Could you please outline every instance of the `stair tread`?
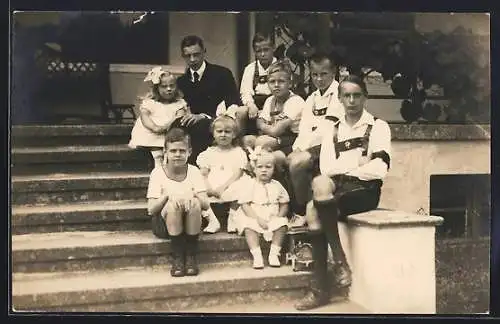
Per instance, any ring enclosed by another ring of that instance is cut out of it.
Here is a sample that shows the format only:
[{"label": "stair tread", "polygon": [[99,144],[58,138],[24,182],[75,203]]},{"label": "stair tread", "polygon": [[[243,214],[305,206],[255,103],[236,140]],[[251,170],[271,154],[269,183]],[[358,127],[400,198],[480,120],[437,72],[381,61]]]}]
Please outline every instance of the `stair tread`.
[{"label": "stair tread", "polygon": [[16,175],[11,177],[12,183],[21,183],[37,181],[56,181],[60,180],[64,181],[69,180],[84,180],[107,179],[114,179],[147,178],[149,177],[149,173],[142,171],[109,171],[105,172],[99,172],[77,173],[55,173],[51,174],[31,175]]},{"label": "stair tread", "polygon": [[[69,249],[91,247],[104,248],[112,246],[145,244],[149,244],[165,242],[166,240],[155,237],[150,230],[144,231],[91,231],[40,233],[16,235],[12,235],[12,252],[36,250],[65,249]],[[211,240],[232,239],[239,239],[238,235],[219,232],[220,233],[201,235],[201,244],[205,241]]]},{"label": "stair tread", "polygon": [[33,214],[54,213],[86,212],[94,211],[117,210],[139,209],[143,209],[147,208],[147,200],[118,200],[116,201],[96,201],[67,204],[53,205],[22,205],[12,206],[12,216],[20,216]]},{"label": "stair tread", "polygon": [[28,273],[13,273],[12,278],[12,292],[13,296],[48,294],[53,293],[103,290],[108,289],[119,289],[170,286],[188,284],[229,281],[247,279],[260,279],[280,277],[289,277],[291,281],[294,277],[310,275],[304,272],[294,272],[290,266],[283,266],[279,268],[266,268],[262,270],[254,270],[248,261],[219,264],[201,264],[199,276],[188,276],[176,278],[171,277],[169,273],[169,266],[137,267],[111,270],[72,272]]},{"label": "stair tread", "polygon": [[12,148],[11,153],[14,154],[32,154],[49,153],[72,152],[105,152],[128,151],[136,151],[125,144],[116,144],[112,145],[89,145],[67,146],[57,146],[35,147],[26,147]]},{"label": "stair tread", "polygon": [[327,305],[310,310],[304,311],[298,311],[294,308],[294,304],[298,301],[284,299],[286,300],[275,301],[271,303],[267,302],[250,303],[229,305],[197,308],[183,310],[188,313],[225,313],[260,314],[271,314],[275,313],[290,314],[292,313],[297,314],[309,313],[310,314],[371,314],[369,311],[357,304],[349,300],[334,302]]}]

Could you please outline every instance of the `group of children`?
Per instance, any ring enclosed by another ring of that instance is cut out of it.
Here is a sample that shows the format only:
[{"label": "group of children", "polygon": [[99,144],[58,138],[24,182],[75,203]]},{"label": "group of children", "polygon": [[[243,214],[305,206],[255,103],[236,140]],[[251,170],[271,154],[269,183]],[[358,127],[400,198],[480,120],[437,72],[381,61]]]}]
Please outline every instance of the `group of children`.
[{"label": "group of children", "polygon": [[[153,232],[159,237],[170,237],[173,261],[171,276],[197,275],[199,271],[197,260],[198,241],[204,216],[209,222],[203,232],[213,233],[220,230],[220,216],[216,214],[211,206],[218,204],[229,204],[227,231],[244,234],[253,258],[253,269],[264,269],[264,259],[260,246],[260,236],[271,243],[267,264],[273,267],[279,267],[281,249],[289,223],[290,190],[286,190],[282,182],[276,180],[276,172],[286,168],[290,156],[314,141],[303,134],[311,132],[310,125],[304,126],[301,119],[306,101],[291,91],[293,71],[287,61],[280,61],[273,57],[274,43],[270,36],[257,34],[252,41],[257,60],[249,64],[244,72],[240,89],[245,109],[237,112],[246,114],[245,118],[237,118],[232,114],[223,112],[213,120],[210,129],[214,144],[195,157],[197,166],[187,163],[191,153],[191,141],[196,141],[183,129],[171,126],[175,120],[189,114],[190,110],[177,87],[175,78],[172,74],[157,67],[149,72],[144,81],[151,82],[151,91],[144,97],[140,106],[140,115],[133,128],[129,145],[134,148],[145,148],[151,151],[155,163],[150,178],[147,194],[148,212],[153,218]],[[317,115],[316,109],[307,115]],[[246,120],[243,126],[239,120]]]}]

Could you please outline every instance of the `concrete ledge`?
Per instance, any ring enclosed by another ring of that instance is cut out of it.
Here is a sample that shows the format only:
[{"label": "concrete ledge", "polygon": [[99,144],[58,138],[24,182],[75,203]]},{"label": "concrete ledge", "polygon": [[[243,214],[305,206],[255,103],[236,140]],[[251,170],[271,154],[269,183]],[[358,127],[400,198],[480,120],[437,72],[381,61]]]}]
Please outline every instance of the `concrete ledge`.
[{"label": "concrete ledge", "polygon": [[442,223],[442,217],[409,214],[404,212],[378,209],[373,211],[349,216],[347,224],[339,222],[339,232],[342,244],[353,273],[353,280],[350,292],[350,299],[356,303],[374,313],[432,314],[436,312],[435,236],[435,226]]},{"label": "concrete ledge", "polygon": [[348,218],[348,223],[351,225],[375,227],[375,228],[396,227],[435,226],[441,225],[443,221],[442,217],[415,214],[401,211],[397,211],[385,209],[378,209],[372,211],[351,215]]},{"label": "concrete ledge", "polygon": [[491,140],[491,126],[488,124],[461,124],[457,125],[453,124],[390,124],[392,139],[395,140],[428,140],[432,141],[451,140]]}]

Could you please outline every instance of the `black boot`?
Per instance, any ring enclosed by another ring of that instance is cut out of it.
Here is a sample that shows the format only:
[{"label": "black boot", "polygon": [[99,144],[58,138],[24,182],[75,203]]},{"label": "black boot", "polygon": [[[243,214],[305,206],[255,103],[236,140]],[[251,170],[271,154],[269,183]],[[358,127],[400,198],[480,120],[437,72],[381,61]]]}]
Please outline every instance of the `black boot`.
[{"label": "black boot", "polygon": [[312,247],[313,267],[313,272],[310,284],[310,288],[304,298],[295,305],[296,310],[307,310],[319,307],[328,304],[329,300],[329,287],[327,271],[327,264],[328,244],[324,234],[320,231],[315,231],[310,233]]},{"label": "black boot", "polygon": [[198,249],[199,235],[186,235],[186,258],[185,263],[186,275],[190,276],[194,276],[198,275],[199,271],[198,263],[197,259]]},{"label": "black boot", "polygon": [[185,275],[185,255],[184,251],[185,245],[185,238],[183,233],[175,236],[170,236],[171,242],[171,254],[172,260],[171,269],[170,273],[172,277],[181,277]]},{"label": "black boot", "polygon": [[351,271],[349,266],[340,240],[338,228],[338,219],[340,211],[339,210],[335,199],[331,199],[324,201],[314,201],[314,205],[317,211],[318,217],[320,221],[322,229],[330,246],[336,266],[335,269],[335,277],[337,286],[344,288],[351,286],[352,276]]}]

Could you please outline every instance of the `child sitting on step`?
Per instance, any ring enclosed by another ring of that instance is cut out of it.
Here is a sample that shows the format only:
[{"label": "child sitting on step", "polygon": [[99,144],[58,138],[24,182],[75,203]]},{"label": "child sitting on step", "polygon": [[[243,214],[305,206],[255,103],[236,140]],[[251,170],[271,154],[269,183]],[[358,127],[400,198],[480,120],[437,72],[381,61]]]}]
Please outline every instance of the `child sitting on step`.
[{"label": "child sitting on step", "polygon": [[280,267],[280,263],[279,256],[287,228],[287,219],[289,196],[284,187],[277,181],[272,178],[275,165],[275,156],[270,152],[263,150],[258,155],[252,164],[255,177],[247,181],[245,190],[241,191],[239,201],[242,212],[238,213],[237,220],[237,224],[240,234],[244,234],[251,253],[253,257],[253,267],[256,269],[263,269],[264,263],[260,243],[260,234],[263,234],[265,241],[271,241],[270,251],[268,258],[269,265],[272,267]]},{"label": "child sitting on step", "polygon": [[[226,114],[222,114],[215,119],[211,125],[211,130],[214,140],[214,145],[199,154],[196,162],[206,180],[207,192],[211,203],[218,204],[227,202],[230,203],[227,225],[227,233],[236,233],[235,215],[236,211],[239,207],[237,203],[239,191],[246,190],[242,185],[242,177],[249,177],[243,174],[243,170],[247,167],[248,161],[246,154],[238,144],[238,128],[236,119],[231,116]],[[220,225],[217,218],[209,217],[209,223],[205,230],[207,232],[215,232]]]},{"label": "child sitting on step", "polygon": [[276,161],[276,176],[282,179],[282,184],[287,183],[285,170],[287,169],[287,160],[286,156],[292,151],[292,147],[297,135],[302,112],[305,106],[305,102],[302,98],[291,91],[292,85],[292,71],[290,65],[287,61],[278,61],[269,66],[268,85],[273,95],[267,98],[257,120],[257,127],[259,131],[259,136],[247,135],[243,137],[243,143],[248,152],[255,148],[251,145],[260,146],[265,149],[273,151]]},{"label": "child sitting on step", "polygon": [[155,67],[149,72],[144,80],[146,82],[150,82],[150,90],[142,100],[140,107],[140,116],[136,121],[132,130],[129,145],[132,148],[144,148],[150,151],[153,157],[155,168],[160,167],[163,159],[163,148],[165,137],[165,133],[176,118],[183,116],[190,111],[180,92],[177,87],[175,76],[169,72],[164,70],[160,67]]},{"label": "child sitting on step", "polygon": [[209,210],[209,204],[205,183],[200,171],[197,167],[186,163],[191,152],[190,136],[181,129],[173,128],[166,133],[164,148],[164,162],[159,166],[154,168],[151,173],[147,192],[148,204],[148,213],[157,219],[156,224],[162,228],[153,228],[153,232],[160,237],[165,237],[167,233],[161,233],[166,229],[171,240],[172,263],[171,274],[174,278],[186,275],[191,276],[197,275],[199,271],[197,261],[198,241],[201,224],[202,210]]}]

